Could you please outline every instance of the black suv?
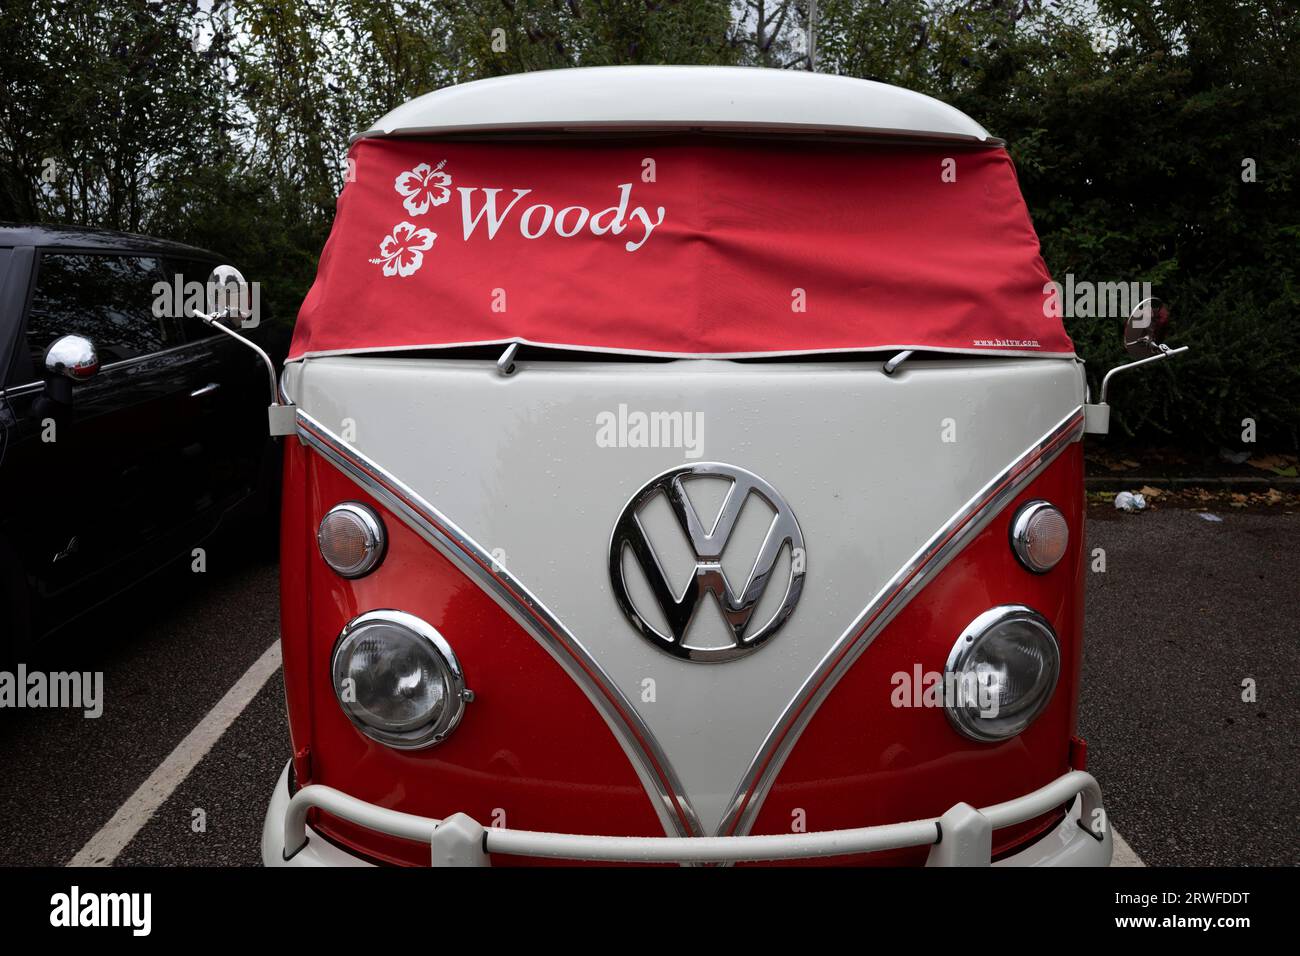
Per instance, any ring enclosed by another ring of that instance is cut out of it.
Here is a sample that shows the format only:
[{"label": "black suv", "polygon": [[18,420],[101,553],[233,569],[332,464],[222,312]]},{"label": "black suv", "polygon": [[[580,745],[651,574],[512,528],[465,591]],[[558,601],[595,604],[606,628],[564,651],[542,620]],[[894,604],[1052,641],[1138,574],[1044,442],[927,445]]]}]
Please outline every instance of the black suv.
[{"label": "black suv", "polygon": [[0,661],[25,652],[30,639],[39,638],[177,557],[189,557],[232,511],[264,508],[275,482],[275,448],[266,436],[267,374],[255,353],[195,318],[180,315],[162,288],[205,282],[220,258],[201,249],[140,236],[79,228],[0,225]]}]

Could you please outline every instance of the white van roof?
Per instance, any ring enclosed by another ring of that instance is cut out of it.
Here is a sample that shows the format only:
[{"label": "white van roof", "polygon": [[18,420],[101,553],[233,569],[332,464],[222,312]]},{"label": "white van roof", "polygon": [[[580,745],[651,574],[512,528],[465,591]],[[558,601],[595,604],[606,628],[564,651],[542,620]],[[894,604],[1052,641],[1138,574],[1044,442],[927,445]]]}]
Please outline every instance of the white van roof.
[{"label": "white van roof", "polygon": [[949,141],[995,145],[1002,144],[968,116],[939,100],[907,89],[871,81],[803,71],[714,66],[615,66],[542,71],[497,77],[444,88],[416,98],[392,110],[356,138],[395,135],[459,135],[486,132],[629,132],[639,130],[753,131],[832,134]]}]

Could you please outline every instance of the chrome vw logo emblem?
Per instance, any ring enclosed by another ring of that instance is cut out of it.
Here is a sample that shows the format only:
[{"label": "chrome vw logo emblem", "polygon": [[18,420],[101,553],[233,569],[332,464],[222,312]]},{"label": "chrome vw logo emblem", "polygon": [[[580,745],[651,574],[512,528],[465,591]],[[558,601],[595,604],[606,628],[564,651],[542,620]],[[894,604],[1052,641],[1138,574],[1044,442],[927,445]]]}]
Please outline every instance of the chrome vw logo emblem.
[{"label": "chrome vw logo emblem", "polygon": [[[651,480],[630,499],[616,522],[610,546],[609,571],[616,601],[633,626],[654,646],[675,656],[698,662],[731,661],[755,651],[780,629],[792,613],[801,595],[806,561],[801,530],[788,503],[768,482],[744,469],[721,463],[701,463],[675,468]],[[682,593],[676,593],[648,537],[640,513],[656,497],[664,496],[694,558],[694,568]],[[755,495],[775,512],[747,577],[738,589],[733,587],[722,567],[722,557],[747,501]],[[688,631],[706,593],[711,593],[719,604],[730,645],[721,647],[695,647],[688,642]],[[730,484],[717,517],[707,529],[683,485],[695,478],[726,479]],[[667,622],[668,633],[649,623],[632,600],[626,575],[628,550],[645,575],[651,597]],[[781,586],[785,591],[776,610],[764,622],[753,621],[755,611],[769,586]],[[788,580],[771,581],[779,557],[788,548]]]}]

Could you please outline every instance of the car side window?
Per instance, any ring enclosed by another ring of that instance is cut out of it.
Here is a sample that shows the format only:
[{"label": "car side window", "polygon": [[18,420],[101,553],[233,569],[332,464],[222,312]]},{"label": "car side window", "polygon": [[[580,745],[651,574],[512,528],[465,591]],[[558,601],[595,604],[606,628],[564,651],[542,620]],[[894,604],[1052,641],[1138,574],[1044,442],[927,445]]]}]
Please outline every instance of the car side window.
[{"label": "car side window", "polygon": [[159,259],[151,256],[48,252],[41,255],[35,289],[26,324],[26,344],[37,368],[46,349],[61,336],[72,334],[84,336],[95,345],[102,366],[160,351],[184,343],[179,321],[165,308],[155,310],[155,286],[163,279]]}]

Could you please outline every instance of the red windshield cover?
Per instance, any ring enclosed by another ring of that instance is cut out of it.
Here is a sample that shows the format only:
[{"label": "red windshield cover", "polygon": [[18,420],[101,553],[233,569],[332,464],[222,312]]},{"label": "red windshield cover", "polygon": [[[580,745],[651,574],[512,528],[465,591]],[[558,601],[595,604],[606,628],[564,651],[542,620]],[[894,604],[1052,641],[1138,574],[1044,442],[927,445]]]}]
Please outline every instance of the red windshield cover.
[{"label": "red windshield cover", "polygon": [[336,353],[518,342],[567,348],[687,356],[730,356],[913,348],[971,353],[1059,356],[1074,352],[1050,298],[1050,281],[1009,157],[1003,149],[651,139],[613,143],[517,144],[361,139],[349,154],[353,176],[339,199],[335,223],[296,327],[290,358]]}]

